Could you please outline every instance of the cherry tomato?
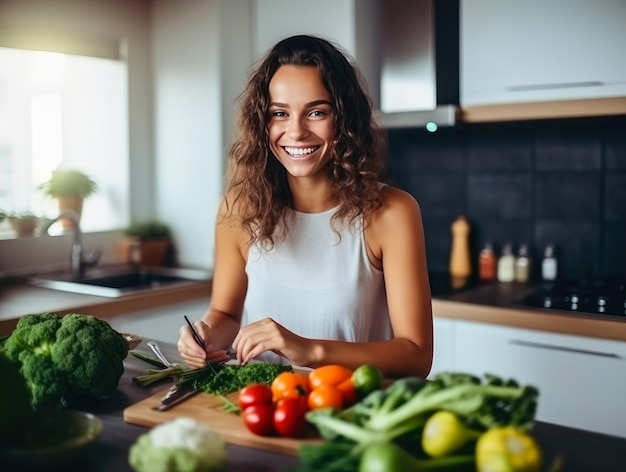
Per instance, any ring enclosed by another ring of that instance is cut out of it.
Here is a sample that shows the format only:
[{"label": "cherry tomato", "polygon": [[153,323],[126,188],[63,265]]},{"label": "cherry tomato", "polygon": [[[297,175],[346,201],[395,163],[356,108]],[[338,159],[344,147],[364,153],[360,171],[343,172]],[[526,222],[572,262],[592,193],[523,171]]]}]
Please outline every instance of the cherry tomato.
[{"label": "cherry tomato", "polygon": [[330,364],[315,369],[310,372],[308,377],[310,390],[313,390],[322,385],[330,385],[335,386],[340,384],[350,378],[352,374],[351,370],[343,366],[334,364]]},{"label": "cherry tomato", "polygon": [[306,375],[301,374],[294,372],[282,372],[274,379],[271,385],[271,389],[275,402],[282,398],[297,398],[302,397],[306,398],[308,393],[308,379]]},{"label": "cherry tomato", "polygon": [[262,436],[271,436],[275,434],[274,421],[274,414],[275,408],[273,404],[266,404],[258,403],[248,406],[243,412],[243,421],[248,430],[257,435]]},{"label": "cherry tomato", "polygon": [[343,395],[338,387],[330,385],[321,385],[310,392],[308,399],[308,405],[311,410],[322,408],[329,408],[340,409],[343,407],[344,399]]},{"label": "cherry tomato", "polygon": [[273,401],[273,396],[271,388],[264,384],[250,384],[240,390],[238,398],[238,405],[241,411],[245,410],[249,406],[256,404],[264,404],[271,405]]},{"label": "cherry tomato", "polygon": [[296,398],[281,398],[276,404],[274,415],[274,427],[278,434],[285,437],[297,437],[304,429],[306,425],[305,415],[306,409],[300,399]]}]

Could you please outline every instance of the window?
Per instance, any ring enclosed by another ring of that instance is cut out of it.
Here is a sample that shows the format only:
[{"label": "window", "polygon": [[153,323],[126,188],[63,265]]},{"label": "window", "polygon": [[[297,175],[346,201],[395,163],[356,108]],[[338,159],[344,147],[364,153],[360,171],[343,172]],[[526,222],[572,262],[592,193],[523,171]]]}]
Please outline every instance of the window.
[{"label": "window", "polygon": [[[84,231],[100,231],[118,228],[126,225],[129,219],[128,92],[127,64],[124,60],[0,47],[0,209],[6,213],[19,212],[30,212],[43,217],[53,217],[57,215],[56,203],[43,195],[38,186],[50,176],[51,171],[58,167],[77,169],[89,175],[98,185],[97,193],[85,200],[81,222]],[[0,224],[0,237],[12,237],[13,233],[6,221]]]}]

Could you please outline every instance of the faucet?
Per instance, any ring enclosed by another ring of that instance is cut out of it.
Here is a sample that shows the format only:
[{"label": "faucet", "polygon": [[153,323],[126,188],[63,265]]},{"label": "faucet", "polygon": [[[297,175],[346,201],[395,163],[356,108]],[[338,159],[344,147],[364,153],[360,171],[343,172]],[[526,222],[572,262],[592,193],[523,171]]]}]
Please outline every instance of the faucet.
[{"label": "faucet", "polygon": [[62,210],[57,217],[49,221],[42,231],[47,234],[50,227],[57,221],[61,219],[68,219],[72,222],[73,230],[72,245],[70,259],[70,268],[72,279],[77,280],[83,277],[86,268],[96,265],[101,256],[102,252],[99,247],[88,256],[84,256],[83,252],[82,237],[82,233],[79,222],[80,217],[76,212],[69,210]]}]

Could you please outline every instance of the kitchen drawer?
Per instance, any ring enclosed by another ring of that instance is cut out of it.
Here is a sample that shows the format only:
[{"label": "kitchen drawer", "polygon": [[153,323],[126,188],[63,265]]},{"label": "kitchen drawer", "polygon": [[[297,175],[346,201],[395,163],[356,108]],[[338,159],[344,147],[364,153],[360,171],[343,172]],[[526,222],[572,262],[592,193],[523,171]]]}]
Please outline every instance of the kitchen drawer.
[{"label": "kitchen drawer", "polygon": [[479,374],[492,373],[536,386],[540,391],[537,420],[597,432],[626,437],[626,410],[622,407],[626,394],[626,343],[615,341],[506,327],[457,320],[455,328],[455,370]]}]

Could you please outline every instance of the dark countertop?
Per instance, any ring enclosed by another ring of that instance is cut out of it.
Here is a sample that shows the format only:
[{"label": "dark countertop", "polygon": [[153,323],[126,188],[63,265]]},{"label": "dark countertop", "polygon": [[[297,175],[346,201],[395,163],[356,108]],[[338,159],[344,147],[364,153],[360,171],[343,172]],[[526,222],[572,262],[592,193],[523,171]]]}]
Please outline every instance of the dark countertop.
[{"label": "dark countertop", "polygon": [[587,314],[522,306],[516,302],[539,286],[531,284],[491,282],[485,283],[473,283],[462,289],[452,290],[444,283],[436,281],[433,285],[433,315],[437,317],[494,324],[549,332],[621,341],[626,341],[626,316],[614,316],[595,314]]},{"label": "dark countertop", "polygon": [[[146,373],[150,365],[129,354],[125,362],[125,372],[120,381],[117,391],[107,400],[86,400],[73,408],[90,412],[98,416],[104,422],[103,434],[90,450],[87,457],[60,469],[64,470],[105,471],[123,472],[132,470],[128,462],[128,453],[130,447],[140,435],[147,432],[148,428],[124,422],[123,417],[124,409],[166,388],[168,384],[161,382],[145,388],[136,387],[132,382],[132,377]],[[250,471],[269,472],[284,470],[298,462],[296,458],[268,452],[261,450],[228,444],[229,458],[227,471]],[[159,342],[162,351],[172,362],[181,362],[174,344]],[[6,466],[3,461],[2,470],[8,472],[29,470],[18,464]],[[145,339],[138,349],[148,351]]]},{"label": "dark countertop", "polygon": [[[127,459],[130,446],[137,440],[138,436],[149,430],[144,427],[123,422],[123,409],[163,390],[165,384],[161,383],[143,389],[136,386],[131,381],[132,377],[146,372],[149,365],[129,354],[125,362],[126,370],[114,395],[107,400],[98,400],[86,401],[75,408],[95,413],[104,423],[103,434],[93,446],[88,456],[77,462],[67,466],[65,470],[111,471],[122,472],[131,470]],[[541,445],[548,462],[558,453],[564,458],[563,472],[593,472],[601,470],[605,472],[622,471],[626,448],[626,439],[598,434],[538,422],[533,433]],[[227,471],[265,472],[286,470],[297,463],[297,458],[246,447],[228,444],[229,456]],[[160,345],[166,356],[175,361],[179,359],[174,345],[160,342]],[[18,471],[28,470],[21,466],[3,464],[2,471]]]}]

